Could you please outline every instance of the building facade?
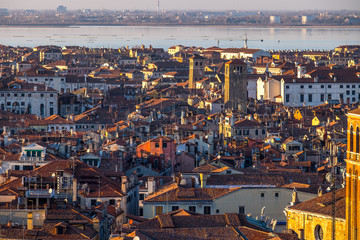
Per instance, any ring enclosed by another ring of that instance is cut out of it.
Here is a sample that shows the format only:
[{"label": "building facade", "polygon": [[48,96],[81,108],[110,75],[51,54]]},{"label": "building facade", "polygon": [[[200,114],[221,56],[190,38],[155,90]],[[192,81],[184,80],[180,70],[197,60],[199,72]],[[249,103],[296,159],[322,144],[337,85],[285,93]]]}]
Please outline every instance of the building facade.
[{"label": "building facade", "polygon": [[27,83],[19,80],[15,80],[9,82],[0,87],[0,110],[10,111],[19,114],[25,114],[23,113],[33,114],[45,118],[58,113],[58,93],[56,90],[46,86],[38,84],[33,84]]}]

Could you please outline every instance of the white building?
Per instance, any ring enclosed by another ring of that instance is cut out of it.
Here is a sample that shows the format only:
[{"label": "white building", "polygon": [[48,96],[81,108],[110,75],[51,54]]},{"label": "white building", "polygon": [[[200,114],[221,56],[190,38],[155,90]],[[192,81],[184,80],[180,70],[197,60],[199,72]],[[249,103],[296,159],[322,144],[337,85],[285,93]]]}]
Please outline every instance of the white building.
[{"label": "white building", "polygon": [[23,147],[19,158],[15,159],[4,159],[0,168],[0,170],[1,174],[6,172],[8,170],[31,170],[35,168],[33,167],[37,167],[42,166],[48,163],[49,163],[49,158],[47,158],[46,153],[46,147],[43,147],[35,143],[30,144],[30,145]]},{"label": "white building", "polygon": [[306,16],[302,16],[302,24],[305,25],[312,21],[313,20],[313,16],[309,15],[304,15]]},{"label": "white building", "polygon": [[246,59],[251,58],[256,59],[262,56],[270,57],[270,53],[260,49],[239,48],[238,48],[228,48],[230,49],[226,49],[221,52],[221,58],[230,60],[233,59]]},{"label": "white building", "polygon": [[270,24],[280,24],[281,22],[281,17],[279,16],[270,16]]},{"label": "white building", "polygon": [[39,84],[43,84],[56,90],[59,92],[63,92],[67,85],[65,76],[61,76],[56,72],[45,68],[40,66],[36,66],[22,72],[17,75],[18,79],[22,80],[29,83]]},{"label": "white building", "polygon": [[287,106],[298,106],[307,105],[314,106],[327,102],[325,101],[336,103],[342,101],[346,103],[354,103],[360,100],[360,73],[356,76],[354,73],[352,78],[345,77],[338,77],[334,75],[328,79],[323,79],[318,76],[309,78],[283,78],[281,81],[281,95],[283,100],[283,104]]},{"label": "white building", "polygon": [[19,114],[27,113],[36,115],[40,117],[48,117],[58,113],[58,93],[55,89],[39,84],[33,84],[27,83],[23,81],[17,80],[13,80],[3,85],[0,89],[0,109],[13,112]]},{"label": "white building", "polygon": [[271,78],[263,78],[259,77],[257,81],[257,97],[256,95],[257,100],[269,100],[275,102],[276,102],[276,98],[281,95],[281,81],[277,80],[279,79]]},{"label": "white building", "polygon": [[326,102],[335,103],[343,102],[352,104],[360,100],[360,73],[354,68],[335,69],[327,68],[319,68],[307,73],[304,66],[300,65],[299,64],[296,77],[286,76],[282,76],[280,80],[276,77],[270,78],[267,81],[259,79],[257,83],[257,98],[261,100],[261,98],[276,102],[280,99],[285,106],[301,106],[305,105],[310,106],[314,106],[322,104]]}]

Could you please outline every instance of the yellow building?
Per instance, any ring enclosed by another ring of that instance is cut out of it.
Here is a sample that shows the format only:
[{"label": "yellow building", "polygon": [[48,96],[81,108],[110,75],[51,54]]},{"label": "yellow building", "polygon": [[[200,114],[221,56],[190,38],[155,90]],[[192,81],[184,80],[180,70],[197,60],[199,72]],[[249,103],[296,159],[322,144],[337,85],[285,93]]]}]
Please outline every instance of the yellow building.
[{"label": "yellow building", "polygon": [[360,108],[355,110],[351,111],[347,114],[348,120],[348,127],[347,156],[346,160],[347,164],[346,181],[346,218],[347,222],[346,226],[347,232],[347,239],[351,240],[360,239],[360,231],[358,230],[360,227],[360,223],[359,216],[360,212],[359,207],[359,193],[360,195],[359,187],[359,183],[360,177],[359,173],[360,169],[360,117]]},{"label": "yellow building", "polygon": [[[331,192],[301,203],[298,203],[291,207],[286,207],[287,223],[287,229],[292,229],[297,233],[300,239],[313,240],[332,240],[332,226],[333,222],[332,211],[332,194]],[[336,191],[335,202],[336,211],[335,218],[335,239],[346,239],[345,207],[345,196],[346,192],[344,187]]]}]

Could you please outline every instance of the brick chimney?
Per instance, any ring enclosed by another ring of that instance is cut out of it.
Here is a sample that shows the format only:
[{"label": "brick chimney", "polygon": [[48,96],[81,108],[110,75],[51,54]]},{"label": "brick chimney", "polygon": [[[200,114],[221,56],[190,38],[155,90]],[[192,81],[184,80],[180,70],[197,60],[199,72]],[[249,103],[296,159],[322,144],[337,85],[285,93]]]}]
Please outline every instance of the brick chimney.
[{"label": "brick chimney", "polygon": [[32,212],[28,212],[27,217],[27,229],[29,230],[33,230],[33,214]]},{"label": "brick chimney", "polygon": [[126,194],[128,189],[127,188],[127,178],[126,176],[122,176],[121,179],[121,189],[122,193]]}]

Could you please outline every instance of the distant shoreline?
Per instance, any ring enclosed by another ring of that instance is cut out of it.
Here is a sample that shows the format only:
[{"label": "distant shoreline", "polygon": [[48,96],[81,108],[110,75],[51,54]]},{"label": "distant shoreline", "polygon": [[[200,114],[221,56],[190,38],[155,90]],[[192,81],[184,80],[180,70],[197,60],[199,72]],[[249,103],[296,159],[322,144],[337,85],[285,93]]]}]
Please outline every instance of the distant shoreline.
[{"label": "distant shoreline", "polygon": [[120,26],[153,27],[202,27],[200,26],[207,27],[227,27],[250,28],[360,28],[360,25],[350,26],[328,25],[330,26],[322,25],[227,25],[221,24],[217,25],[211,24],[100,24],[102,23],[96,24],[93,23],[89,24],[80,23],[82,24],[0,24],[0,27],[28,27],[32,28],[47,27],[57,27],[61,28],[72,27],[83,27],[90,26],[101,27],[101,26],[105,27]]}]

